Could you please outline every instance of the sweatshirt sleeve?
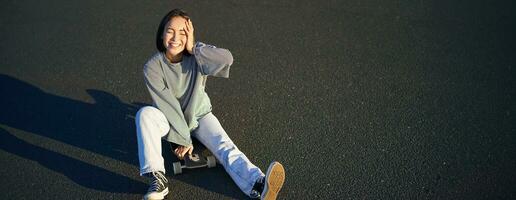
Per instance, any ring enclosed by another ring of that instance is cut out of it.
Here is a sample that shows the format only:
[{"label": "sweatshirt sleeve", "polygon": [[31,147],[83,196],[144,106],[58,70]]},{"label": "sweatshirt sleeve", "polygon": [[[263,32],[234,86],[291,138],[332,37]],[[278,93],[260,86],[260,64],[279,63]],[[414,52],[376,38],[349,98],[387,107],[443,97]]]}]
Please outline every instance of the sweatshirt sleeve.
[{"label": "sweatshirt sleeve", "polygon": [[185,146],[188,146],[192,144],[192,141],[190,136],[190,132],[183,113],[179,102],[173,95],[165,80],[161,70],[159,66],[150,66],[148,62],[144,68],[144,77],[146,85],[155,104],[158,108],[166,117],[170,125],[170,129],[169,134],[167,138],[171,139],[174,143]]},{"label": "sweatshirt sleeve", "polygon": [[228,49],[218,48],[214,46],[205,44],[201,42],[197,42],[193,51],[196,60],[200,67],[200,70],[203,75],[209,75],[217,77],[221,77],[228,78],[229,76],[229,69],[233,62],[233,58],[231,53]]}]

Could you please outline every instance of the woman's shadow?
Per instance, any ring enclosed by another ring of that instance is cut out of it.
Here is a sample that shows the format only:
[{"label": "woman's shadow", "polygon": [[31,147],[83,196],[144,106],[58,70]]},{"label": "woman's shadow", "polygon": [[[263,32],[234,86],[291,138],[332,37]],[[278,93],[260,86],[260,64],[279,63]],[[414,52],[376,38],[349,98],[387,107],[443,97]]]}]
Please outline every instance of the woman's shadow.
[{"label": "woman's shadow", "polygon": [[[134,127],[134,121],[131,117],[135,112],[135,106],[123,103],[116,97],[108,93],[97,90],[86,90],[94,98],[95,103],[91,104],[47,93],[36,87],[7,75],[0,74],[0,104],[2,108],[2,114],[0,114],[0,124],[49,138],[83,149],[137,166],[137,152]],[[0,149],[27,159],[33,160],[50,169],[63,174],[75,182],[86,187],[110,192],[129,193],[142,193],[147,188],[146,184],[88,163],[29,143],[0,128]]]},{"label": "woman's shadow", "polygon": [[[50,94],[30,84],[7,75],[0,74],[0,104],[3,108],[0,118],[0,125],[3,125],[56,140],[79,148],[133,165],[138,166],[137,154],[136,129],[133,117],[139,107],[146,105],[142,103],[126,104],[107,92],[91,89],[86,91],[94,99],[96,103],[88,103]],[[75,182],[86,187],[111,192],[144,194],[148,186],[142,182],[123,176],[74,158],[28,143],[5,130],[0,127],[0,149],[27,159],[33,160],[48,168],[66,176]],[[202,169],[173,178],[180,181],[238,199],[247,198],[235,187],[228,187],[223,184],[232,181],[220,166],[214,169]],[[172,172],[172,162],[177,161],[169,146],[164,141],[163,148],[163,155],[166,161],[166,170]]]}]

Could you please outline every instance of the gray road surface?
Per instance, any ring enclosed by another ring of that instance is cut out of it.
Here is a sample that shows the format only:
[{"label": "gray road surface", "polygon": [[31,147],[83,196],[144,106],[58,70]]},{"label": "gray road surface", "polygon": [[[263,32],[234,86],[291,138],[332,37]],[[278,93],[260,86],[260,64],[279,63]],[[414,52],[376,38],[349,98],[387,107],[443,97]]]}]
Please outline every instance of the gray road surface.
[{"label": "gray road surface", "polygon": [[[287,180],[279,199],[516,199],[516,106],[515,1],[486,2],[482,1],[273,1],[227,0],[221,1],[67,1],[5,0],[0,3],[0,156],[1,170],[0,199],[140,199],[147,188],[146,180],[139,177],[134,117],[138,108],[151,102],[142,79],[142,64],[155,52],[154,37],[160,19],[170,9],[180,6],[191,13],[198,40],[231,50],[235,59],[229,79],[209,78],[207,90],[211,98],[214,112],[239,148],[258,166],[265,169],[272,160],[281,161],[286,166]],[[198,170],[178,176],[167,175],[171,178],[169,199],[246,199],[221,167],[214,169]],[[165,148],[168,169],[173,158]]]}]

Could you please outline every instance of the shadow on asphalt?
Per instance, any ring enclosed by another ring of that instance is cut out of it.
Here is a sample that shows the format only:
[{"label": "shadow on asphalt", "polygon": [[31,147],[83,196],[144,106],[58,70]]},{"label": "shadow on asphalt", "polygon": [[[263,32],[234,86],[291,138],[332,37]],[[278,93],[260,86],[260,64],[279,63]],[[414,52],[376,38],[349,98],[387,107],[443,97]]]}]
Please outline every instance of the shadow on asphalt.
[{"label": "shadow on asphalt", "polygon": [[110,192],[123,193],[141,193],[142,188],[146,188],[146,184],[112,172],[76,159],[30,144],[12,135],[8,132],[0,128],[0,140],[1,142],[0,149],[18,156],[35,161],[49,169],[55,171],[64,175],[76,183],[88,188]]},{"label": "shadow on asphalt", "polygon": [[[0,74],[0,91],[3,95],[0,99],[0,104],[3,108],[0,117],[0,124],[56,140],[86,150],[135,165],[137,164],[137,153],[134,124],[131,114],[135,113],[134,106],[122,103],[117,97],[99,90],[86,90],[95,100],[94,104],[87,103],[47,93],[32,85],[9,76]],[[0,148],[6,151],[37,162],[50,169],[63,174],[77,183],[86,187],[111,192],[136,193],[143,193],[147,187],[147,184],[133,180],[79,160],[28,143],[10,134],[3,129],[0,136],[1,140]]]},{"label": "shadow on asphalt", "polygon": [[135,106],[123,103],[116,97],[106,92],[91,89],[86,91],[94,98],[95,104],[87,103],[47,93],[34,86],[7,75],[0,74],[0,91],[3,95],[0,99],[4,114],[0,115],[0,123],[11,127],[52,139],[128,163],[135,165],[139,163],[136,157],[137,153],[134,120]]},{"label": "shadow on asphalt", "polygon": [[[134,120],[134,115],[139,107],[147,105],[143,103],[126,104],[107,92],[91,89],[86,91],[94,98],[95,103],[87,103],[47,93],[30,84],[7,75],[0,74],[0,93],[3,94],[0,103],[3,107],[0,124],[49,138],[83,149],[137,166],[138,167],[136,134]],[[50,169],[63,174],[77,183],[89,188],[112,192],[133,193],[145,193],[147,185],[87,163],[28,143],[14,136],[5,130],[0,129],[0,149],[37,162]],[[221,166],[214,169],[197,170],[193,173],[187,173],[177,176],[172,175],[171,163],[178,160],[171,153],[171,149],[169,145],[164,144],[163,154],[166,161],[167,175],[179,181],[238,199],[247,198],[236,186],[227,188],[228,181],[234,184]]]}]

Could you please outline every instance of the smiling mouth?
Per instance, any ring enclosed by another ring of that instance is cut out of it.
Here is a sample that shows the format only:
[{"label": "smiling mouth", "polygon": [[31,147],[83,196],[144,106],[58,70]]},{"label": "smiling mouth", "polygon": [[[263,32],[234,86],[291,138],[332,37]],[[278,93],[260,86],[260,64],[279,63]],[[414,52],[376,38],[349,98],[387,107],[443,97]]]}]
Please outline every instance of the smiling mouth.
[{"label": "smiling mouth", "polygon": [[181,43],[175,42],[171,42],[170,41],[169,46],[173,48],[180,47],[181,45]]}]

